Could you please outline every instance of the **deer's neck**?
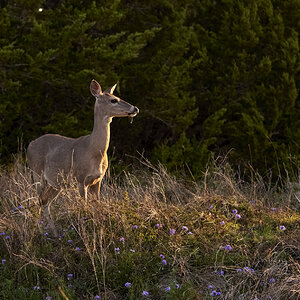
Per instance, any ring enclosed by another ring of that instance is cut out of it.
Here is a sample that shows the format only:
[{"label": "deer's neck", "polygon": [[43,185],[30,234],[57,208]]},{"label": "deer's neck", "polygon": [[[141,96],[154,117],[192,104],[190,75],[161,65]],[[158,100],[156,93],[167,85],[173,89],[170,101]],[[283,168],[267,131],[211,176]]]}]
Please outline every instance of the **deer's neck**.
[{"label": "deer's neck", "polygon": [[105,154],[109,146],[110,136],[110,124],[112,120],[112,118],[111,117],[107,117],[103,112],[99,112],[101,113],[95,111],[94,116],[94,125],[93,130],[90,136],[90,150],[96,155],[98,154],[103,155]]}]

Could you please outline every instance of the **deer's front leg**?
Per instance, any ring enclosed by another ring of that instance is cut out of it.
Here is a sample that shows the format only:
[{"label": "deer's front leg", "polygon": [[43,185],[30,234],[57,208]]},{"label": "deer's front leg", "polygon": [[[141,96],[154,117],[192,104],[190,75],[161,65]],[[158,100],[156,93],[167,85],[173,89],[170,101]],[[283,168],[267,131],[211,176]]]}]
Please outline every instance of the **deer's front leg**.
[{"label": "deer's front leg", "polygon": [[96,174],[86,176],[83,185],[83,195],[86,201],[87,201],[87,191],[88,187],[90,187],[99,184],[99,183],[101,180],[101,174],[97,172]]},{"label": "deer's front leg", "polygon": [[100,198],[100,191],[101,181],[100,181],[95,184],[91,186],[90,187],[91,192],[95,194],[97,198],[98,201]]}]

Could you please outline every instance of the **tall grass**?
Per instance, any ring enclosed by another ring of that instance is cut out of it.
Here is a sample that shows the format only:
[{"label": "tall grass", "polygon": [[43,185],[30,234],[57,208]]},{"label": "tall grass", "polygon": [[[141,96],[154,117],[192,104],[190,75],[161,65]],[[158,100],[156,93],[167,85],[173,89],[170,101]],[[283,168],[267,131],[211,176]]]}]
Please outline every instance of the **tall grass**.
[{"label": "tall grass", "polygon": [[80,197],[75,183],[63,186],[60,195],[52,207],[52,216],[59,232],[59,238],[52,236],[47,224],[40,217],[36,186],[31,180],[30,171],[18,162],[11,171],[1,171],[0,188],[0,299],[186,299],[300,299],[300,220],[297,184],[286,183],[280,191],[255,173],[251,182],[244,182],[226,163],[218,161],[205,172],[202,183],[175,179],[161,166],[154,167],[147,162],[140,168],[132,173],[128,172],[106,178],[101,191],[101,200],[92,199],[87,203]]}]

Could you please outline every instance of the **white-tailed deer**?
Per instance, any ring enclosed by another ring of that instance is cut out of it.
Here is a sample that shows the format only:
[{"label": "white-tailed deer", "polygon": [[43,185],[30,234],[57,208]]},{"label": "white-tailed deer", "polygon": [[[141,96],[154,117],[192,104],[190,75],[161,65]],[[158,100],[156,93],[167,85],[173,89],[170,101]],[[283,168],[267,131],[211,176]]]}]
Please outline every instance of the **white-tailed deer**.
[{"label": "white-tailed deer", "polygon": [[[102,92],[101,87],[97,81],[93,80],[90,85],[90,90],[92,94],[96,99],[94,110],[94,126],[91,134],[77,138],[70,138],[59,135],[51,134],[44,135],[31,142],[28,147],[27,154],[27,161],[29,166],[34,172],[34,176],[35,180],[47,185],[47,193],[44,186],[40,189],[44,191],[40,197],[41,203],[44,208],[44,211],[50,219],[50,206],[53,200],[48,198],[49,190],[58,190],[62,174],[66,176],[74,176],[78,182],[80,195],[87,199],[87,193],[89,188],[99,198],[101,181],[107,169],[108,163],[107,154],[110,138],[110,125],[113,117],[135,117],[139,112],[138,108],[128,103],[113,95],[116,85]],[[52,220],[48,220],[52,225]]]}]

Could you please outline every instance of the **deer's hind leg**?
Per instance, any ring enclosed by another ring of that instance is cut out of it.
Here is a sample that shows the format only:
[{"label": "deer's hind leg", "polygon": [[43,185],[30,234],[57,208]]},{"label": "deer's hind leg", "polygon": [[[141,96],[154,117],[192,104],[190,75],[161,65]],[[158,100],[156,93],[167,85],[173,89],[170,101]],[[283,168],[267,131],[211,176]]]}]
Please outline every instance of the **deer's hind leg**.
[{"label": "deer's hind leg", "polygon": [[54,236],[57,237],[58,235],[57,230],[54,224],[51,214],[51,206],[54,201],[58,196],[60,192],[61,191],[57,189],[47,184],[47,185],[44,186],[43,191],[40,195],[41,215],[41,217],[45,219],[45,220],[49,226]]}]

